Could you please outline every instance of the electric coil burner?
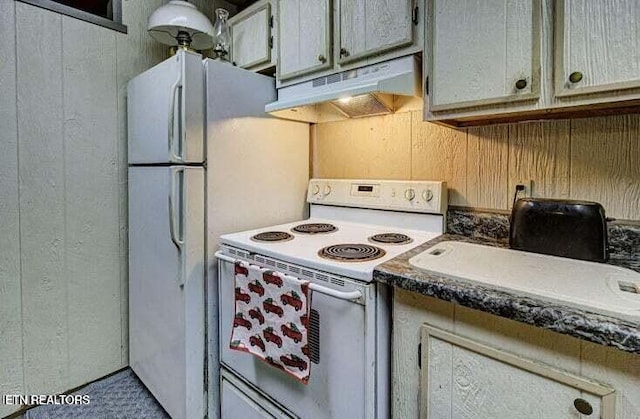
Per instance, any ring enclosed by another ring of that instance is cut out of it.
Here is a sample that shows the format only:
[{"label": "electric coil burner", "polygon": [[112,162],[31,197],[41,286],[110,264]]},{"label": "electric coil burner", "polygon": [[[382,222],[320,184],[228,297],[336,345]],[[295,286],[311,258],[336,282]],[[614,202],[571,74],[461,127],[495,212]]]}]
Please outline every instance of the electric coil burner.
[{"label": "electric coil burner", "polygon": [[292,232],[293,231],[298,233],[307,234],[330,233],[336,231],[337,227],[331,224],[325,223],[308,223],[306,224],[302,224],[292,228]]},{"label": "electric coil burner", "polygon": [[279,242],[291,240],[295,237],[287,232],[277,231],[268,231],[266,232],[259,233],[251,237],[251,240],[262,242]]},{"label": "electric coil burner", "polygon": [[368,238],[369,241],[374,243],[389,244],[407,244],[413,241],[410,237],[404,234],[398,233],[384,233],[380,234],[376,234]]},{"label": "electric coil burner", "polygon": [[344,262],[361,262],[373,260],[383,257],[386,253],[383,249],[373,246],[365,244],[338,244],[322,248],[317,254],[322,258]]}]

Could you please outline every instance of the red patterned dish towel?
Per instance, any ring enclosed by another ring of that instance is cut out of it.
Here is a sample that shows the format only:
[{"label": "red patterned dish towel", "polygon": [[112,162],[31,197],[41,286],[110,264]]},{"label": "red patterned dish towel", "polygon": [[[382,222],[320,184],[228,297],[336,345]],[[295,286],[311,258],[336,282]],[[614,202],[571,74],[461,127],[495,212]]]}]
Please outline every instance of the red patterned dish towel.
[{"label": "red patterned dish towel", "polygon": [[306,385],[310,376],[310,368],[307,331],[307,323],[311,301],[311,295],[308,281],[302,281],[296,278],[252,265],[235,263],[235,313],[231,338],[230,348],[251,353],[273,366],[295,377]]}]

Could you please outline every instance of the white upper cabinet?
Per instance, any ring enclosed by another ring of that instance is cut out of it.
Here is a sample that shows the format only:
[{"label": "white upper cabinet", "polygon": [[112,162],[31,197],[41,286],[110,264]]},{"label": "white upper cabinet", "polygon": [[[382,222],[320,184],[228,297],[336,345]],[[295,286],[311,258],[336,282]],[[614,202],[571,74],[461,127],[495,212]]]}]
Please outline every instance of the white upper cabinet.
[{"label": "white upper cabinet", "polygon": [[332,0],[279,0],[279,57],[277,69],[278,79],[283,80],[300,76],[327,68],[331,68],[332,64],[331,31],[332,22],[331,17]]},{"label": "white upper cabinet", "polygon": [[424,44],[424,17],[425,0],[279,0],[278,17],[279,56],[277,68],[277,82],[279,87],[297,83],[351,69],[421,52]]},{"label": "white upper cabinet", "polygon": [[237,66],[247,69],[258,70],[274,66],[276,60],[272,58],[272,48],[274,44],[272,32],[272,27],[274,20],[272,16],[272,7],[270,3],[266,1],[261,1],[251,7],[230,19],[231,37],[232,37],[231,48],[231,59]]},{"label": "white upper cabinet", "polygon": [[553,117],[570,117],[594,115],[612,108],[624,109],[627,113],[640,102],[640,0],[428,0],[426,43],[425,84],[428,88],[425,100],[425,119],[455,126],[475,125],[481,122],[526,120]]},{"label": "white upper cabinet", "polygon": [[427,50],[429,57],[429,90],[430,112],[507,102],[528,100],[535,101],[539,98],[540,74],[539,36],[540,32],[540,2],[533,0],[430,0]]},{"label": "white upper cabinet", "polygon": [[413,40],[413,0],[339,0],[339,32],[337,46],[339,57],[338,62],[342,64],[411,44]]},{"label": "white upper cabinet", "polygon": [[636,88],[640,88],[640,0],[556,0],[555,51],[555,95],[559,97]]}]

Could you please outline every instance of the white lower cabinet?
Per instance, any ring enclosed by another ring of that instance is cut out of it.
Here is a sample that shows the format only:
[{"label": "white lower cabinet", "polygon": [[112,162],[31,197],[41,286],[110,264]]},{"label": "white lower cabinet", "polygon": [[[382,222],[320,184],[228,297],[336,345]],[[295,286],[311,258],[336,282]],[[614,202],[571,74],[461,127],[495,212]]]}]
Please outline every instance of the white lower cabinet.
[{"label": "white lower cabinet", "polygon": [[293,419],[295,416],[286,412],[282,409],[274,404],[245,383],[224,369],[221,373],[221,419],[236,419],[240,418],[247,419]]},{"label": "white lower cabinet", "polygon": [[614,389],[541,363],[537,363],[430,326],[423,326],[421,343],[422,353],[420,417],[433,419],[456,418],[498,419],[502,418],[537,419],[560,419],[584,417],[611,419],[615,417],[614,407],[615,399]]},{"label": "white lower cabinet", "polygon": [[596,419],[640,419],[640,355],[593,343],[409,291],[395,288],[393,300],[392,372],[392,417],[404,419]]}]

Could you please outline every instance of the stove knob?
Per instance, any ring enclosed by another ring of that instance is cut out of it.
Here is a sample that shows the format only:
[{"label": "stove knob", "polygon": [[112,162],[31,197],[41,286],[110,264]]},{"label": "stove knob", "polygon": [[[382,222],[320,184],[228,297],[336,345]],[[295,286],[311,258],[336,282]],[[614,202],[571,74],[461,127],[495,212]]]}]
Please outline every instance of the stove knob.
[{"label": "stove knob", "polygon": [[406,190],[405,190],[404,194],[405,198],[409,201],[412,201],[415,197],[415,190],[411,188],[410,188]]},{"label": "stove knob", "polygon": [[314,196],[319,194],[320,193],[320,189],[319,185],[315,184],[314,183],[312,190],[312,192]]},{"label": "stove knob", "polygon": [[324,188],[323,195],[326,196],[330,194],[332,190],[330,185],[326,184]]},{"label": "stove knob", "polygon": [[433,197],[433,194],[431,190],[429,189],[427,189],[423,191],[422,195],[423,199],[427,202],[431,201]]}]

